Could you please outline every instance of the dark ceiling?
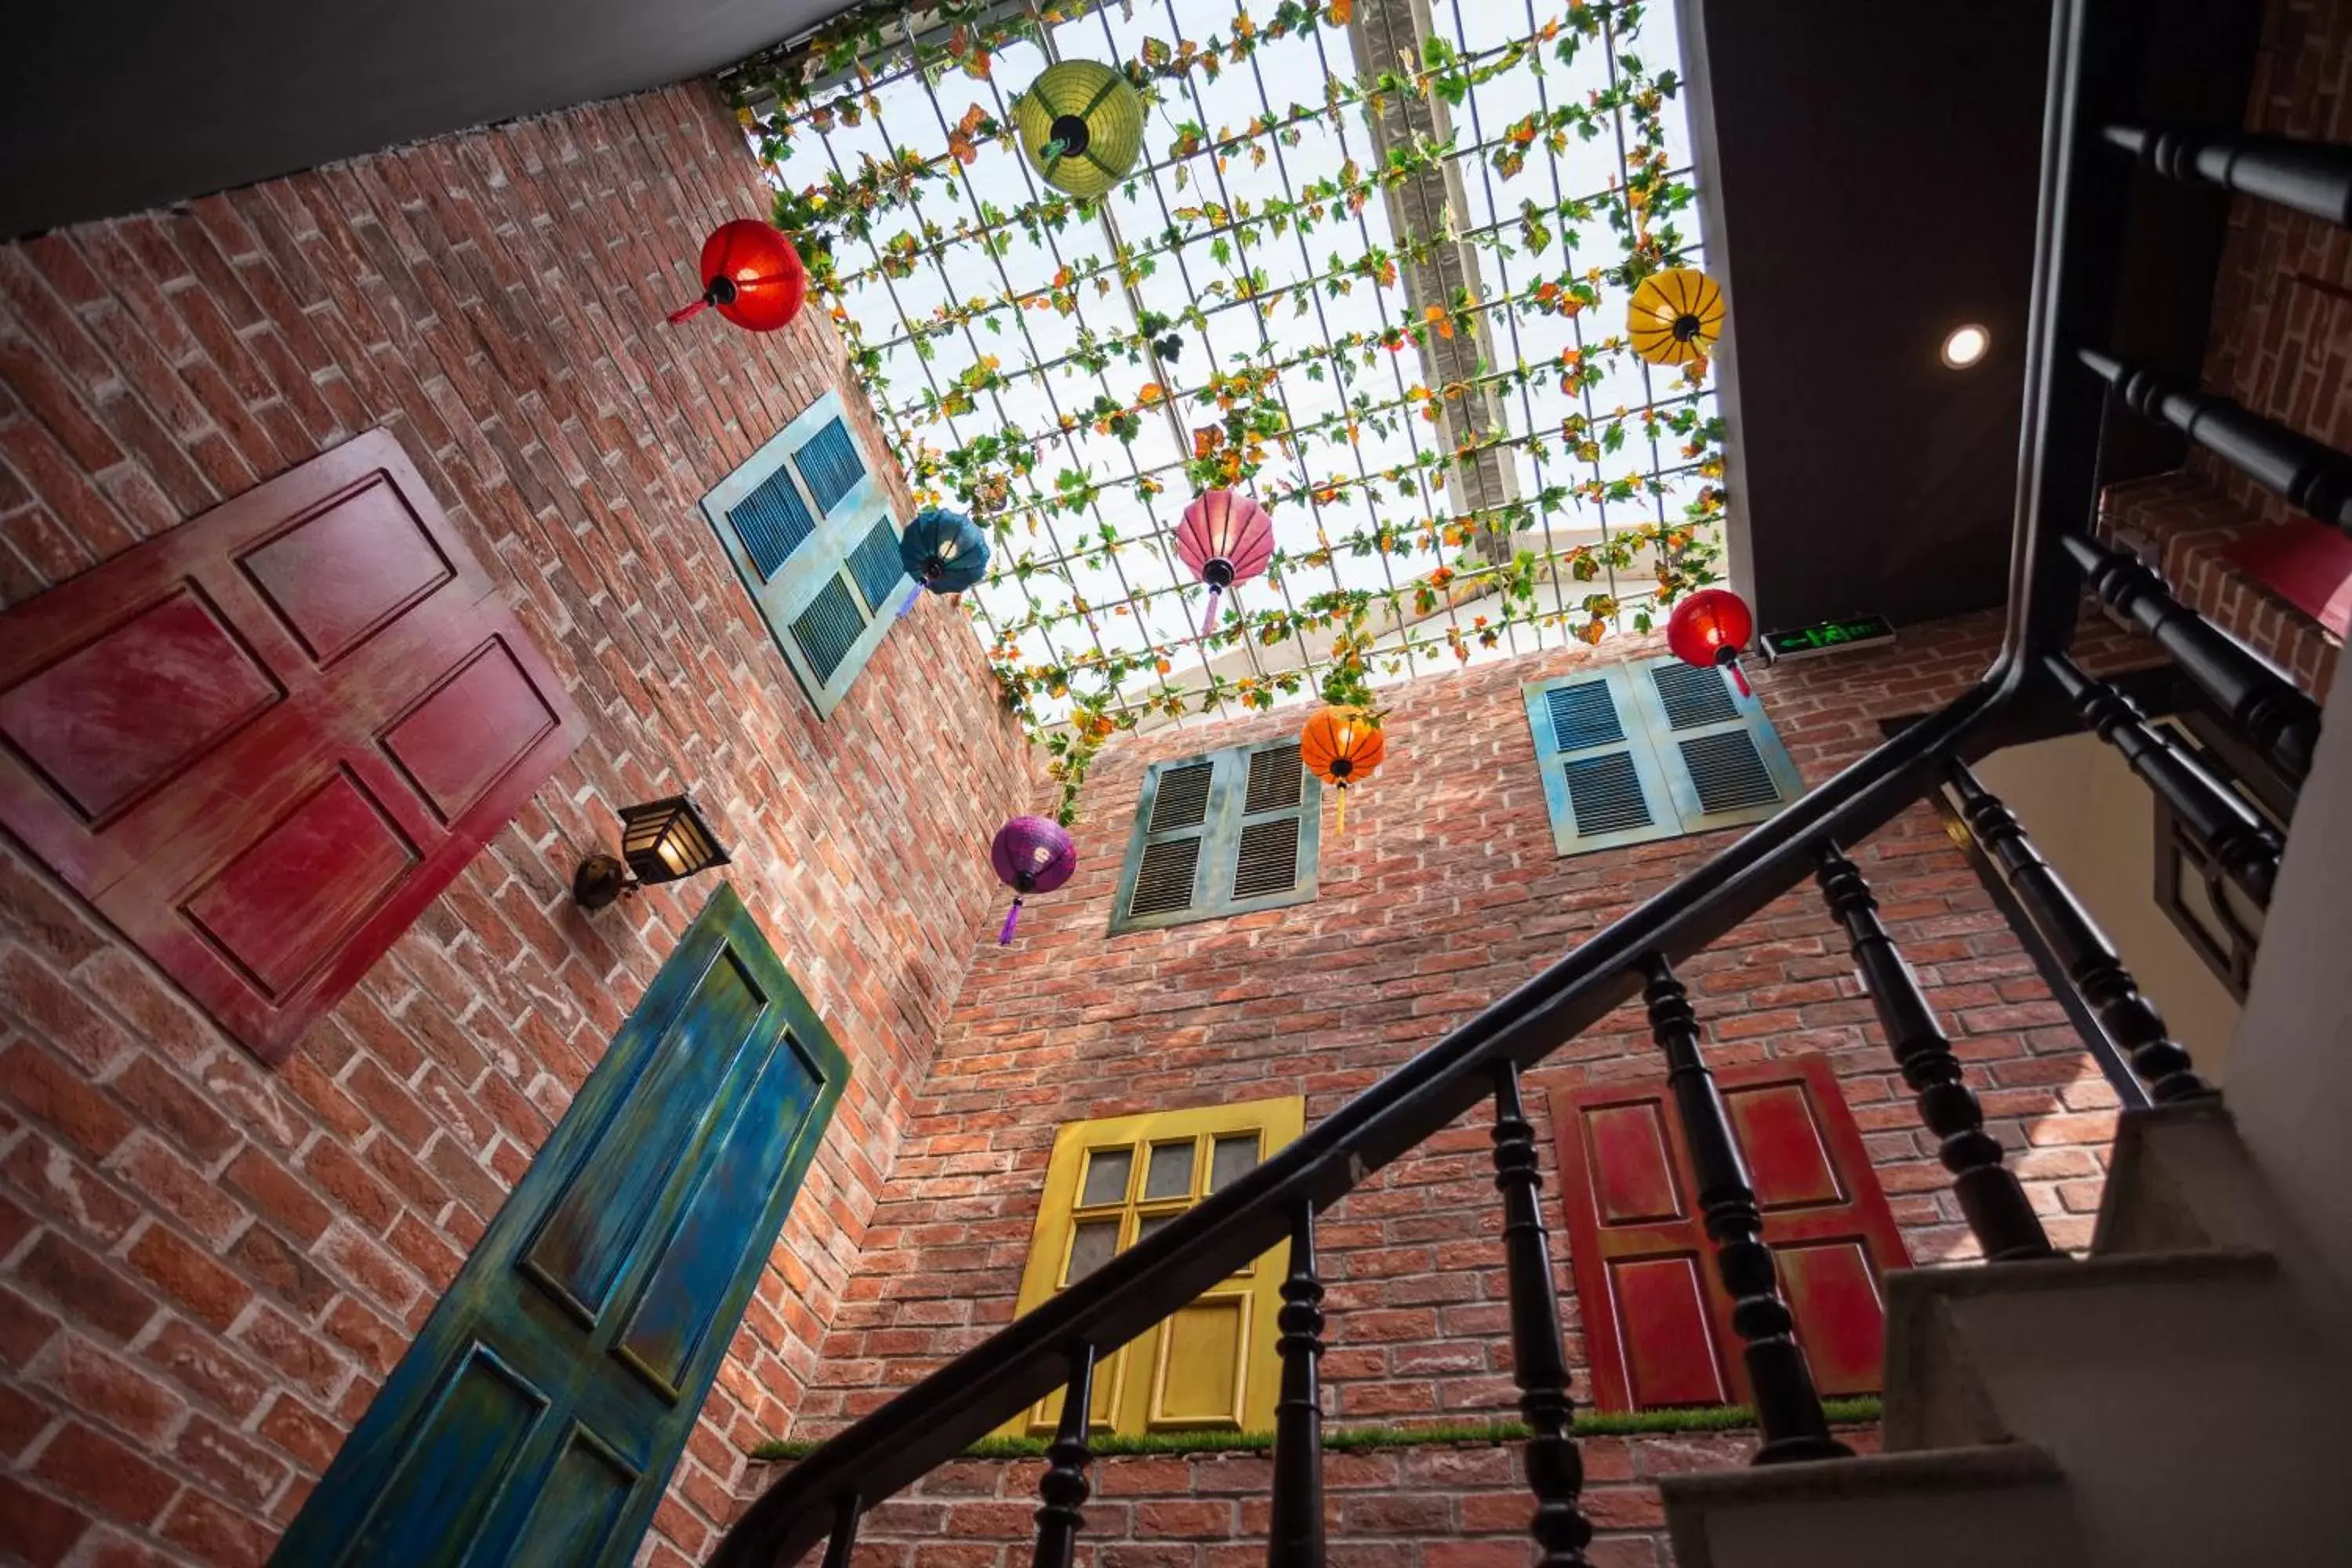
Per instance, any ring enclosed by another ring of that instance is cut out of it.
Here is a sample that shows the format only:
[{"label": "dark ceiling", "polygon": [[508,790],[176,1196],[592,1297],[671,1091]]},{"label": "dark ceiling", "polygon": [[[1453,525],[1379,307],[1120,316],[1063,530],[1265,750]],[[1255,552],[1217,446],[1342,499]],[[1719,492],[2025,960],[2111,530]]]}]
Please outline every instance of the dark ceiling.
[{"label": "dark ceiling", "polygon": [[[1734,580],[1752,593],[1766,629],[1874,611],[1908,625],[1998,604],[2003,597],[2014,495],[2049,29],[2048,0],[1679,0],[1710,265],[1726,281],[1732,323],[1718,363],[1727,429]],[[2115,341],[2188,368],[2198,363],[2226,207],[2220,200],[2174,185],[2135,196],[2152,235],[2117,286]],[[2259,7],[2219,0],[2147,0],[2165,20],[2140,70],[2140,105],[2190,122],[2235,124],[2242,106]],[[1945,333],[1969,321],[1989,328],[1992,349],[1974,369],[1956,373],[1938,359]],[[2128,455],[2140,472],[2178,461],[2162,445]]]},{"label": "dark ceiling", "polygon": [[37,0],[10,8],[0,59],[0,237],[126,213],[421,138],[708,73],[842,10],[846,0],[153,0],[112,6],[66,0]]}]

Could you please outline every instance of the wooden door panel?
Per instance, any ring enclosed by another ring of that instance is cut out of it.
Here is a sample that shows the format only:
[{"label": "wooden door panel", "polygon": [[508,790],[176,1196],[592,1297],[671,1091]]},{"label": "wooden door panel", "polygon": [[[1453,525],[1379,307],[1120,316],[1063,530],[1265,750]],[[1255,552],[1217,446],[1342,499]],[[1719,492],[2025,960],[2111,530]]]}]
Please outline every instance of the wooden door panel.
[{"label": "wooden door panel", "polygon": [[[1601,1408],[1624,1410],[1751,1399],[1730,1310],[1697,1203],[1690,1160],[1664,1079],[1552,1094],[1572,1271],[1583,1314],[1591,1378]],[[1859,1132],[1826,1060],[1806,1058],[1728,1069],[1715,1076],[1735,1134],[1748,1165],[1791,1311],[1823,1394],[1875,1393],[1882,1374],[1884,1308],[1877,1278],[1908,1258]]]},{"label": "wooden door panel", "polygon": [[551,1403],[550,1395],[478,1340],[457,1363],[360,1529],[333,1562],[350,1568],[403,1568],[425,1563],[460,1563],[478,1544]]},{"label": "wooden door panel", "polygon": [[730,888],[721,886],[694,922],[284,1537],[274,1563],[465,1563],[467,1568],[620,1568],[632,1560],[845,1085],[847,1064]]},{"label": "wooden door panel", "polygon": [[[1625,1387],[1622,1409],[1715,1405],[1727,1402],[1729,1394],[1706,1279],[1712,1259],[1692,1252],[1608,1260],[1611,1323],[1618,1335]],[[1587,1333],[1601,1331],[1596,1323]]]},{"label": "wooden door panel", "polygon": [[[627,1263],[651,1224],[689,1146],[707,1137],[707,1120],[740,1053],[753,1042],[769,1001],[740,966],[723,956],[703,973],[678,1021],[665,1035],[640,1087],[607,1131],[606,1141],[625,1142],[634,1152],[627,1161],[593,1161],[574,1174],[523,1258],[523,1268],[590,1326],[598,1322]],[[691,1118],[675,1114],[679,1104],[696,1108]]]},{"label": "wooden door panel", "polygon": [[810,1114],[824,1079],[788,1031],[773,1037],[757,1079],[694,1191],[672,1236],[643,1275],[634,1306],[624,1321],[616,1349],[667,1400],[677,1400],[684,1368],[706,1340],[725,1284],[745,1267],[752,1215],[763,1205],[796,1145],[812,1131]]},{"label": "wooden door panel", "polygon": [[555,677],[387,432],[364,435],[0,616],[0,820],[257,1056],[276,1062],[316,1015],[332,1005],[575,747],[583,729]]}]

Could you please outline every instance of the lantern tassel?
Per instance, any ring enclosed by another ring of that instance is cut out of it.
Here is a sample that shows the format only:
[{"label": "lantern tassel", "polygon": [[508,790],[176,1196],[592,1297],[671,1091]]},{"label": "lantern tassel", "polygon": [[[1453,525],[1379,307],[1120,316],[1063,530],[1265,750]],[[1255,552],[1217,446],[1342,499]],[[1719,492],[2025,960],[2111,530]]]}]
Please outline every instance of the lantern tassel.
[{"label": "lantern tassel", "polygon": [[1204,639],[1213,635],[1215,628],[1220,597],[1223,590],[1221,585],[1211,584],[1206,615],[1202,626],[1202,636]]},{"label": "lantern tassel", "polygon": [[916,594],[908,596],[898,614],[897,618],[902,620],[910,616],[922,596],[919,591]]},{"label": "lantern tassel", "polygon": [[667,319],[673,325],[682,323],[709,307],[711,302],[706,298],[698,300],[688,306],[670,312]]},{"label": "lantern tassel", "polygon": [[1347,795],[1345,784],[1336,785],[1337,802],[1335,818],[1335,836],[1344,836]]},{"label": "lantern tassel", "polygon": [[1743,698],[1752,698],[1753,693],[1739,660],[1736,657],[1725,661],[1725,667],[1739,696]]},{"label": "lantern tassel", "polygon": [[1023,904],[1022,897],[1017,894],[1013,902],[1000,933],[999,945],[1009,945],[1013,937]]}]

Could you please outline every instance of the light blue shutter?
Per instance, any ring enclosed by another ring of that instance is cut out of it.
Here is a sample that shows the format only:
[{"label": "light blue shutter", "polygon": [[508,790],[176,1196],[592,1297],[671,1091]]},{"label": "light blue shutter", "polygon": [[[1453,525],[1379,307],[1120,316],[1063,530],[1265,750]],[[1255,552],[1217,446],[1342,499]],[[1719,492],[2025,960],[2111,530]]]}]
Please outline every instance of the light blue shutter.
[{"label": "light blue shutter", "polygon": [[1740,696],[1723,669],[1697,668],[1668,657],[1630,668],[1646,728],[1664,772],[1683,833],[1695,833],[1767,820],[1804,793],[1801,777],[1755,695]]},{"label": "light blue shutter", "polygon": [[1319,784],[1302,767],[1297,740],[1283,739],[1152,765],[1147,772],[1113,909],[1111,933],[1161,927],[1307,901],[1315,898],[1319,863]]},{"label": "light blue shutter", "polygon": [[1522,689],[1558,855],[1566,856],[1675,837],[1683,831],[1667,784],[1642,720],[1629,668],[1617,664],[1549,680],[1527,683]]},{"label": "light blue shutter", "polygon": [[702,507],[786,659],[821,718],[830,715],[887,634],[905,596],[919,590],[905,574],[898,558],[898,524],[889,513],[887,491],[854,436],[838,394],[826,393],[704,498]]}]

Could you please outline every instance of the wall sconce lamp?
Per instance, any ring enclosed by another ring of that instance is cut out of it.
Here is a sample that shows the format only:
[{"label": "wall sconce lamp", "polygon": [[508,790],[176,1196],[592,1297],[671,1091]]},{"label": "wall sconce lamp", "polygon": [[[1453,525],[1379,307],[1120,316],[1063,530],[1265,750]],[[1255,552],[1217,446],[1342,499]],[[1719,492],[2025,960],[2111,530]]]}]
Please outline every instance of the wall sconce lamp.
[{"label": "wall sconce lamp", "polygon": [[620,813],[623,827],[622,858],[600,853],[586,857],[576,871],[572,889],[575,904],[586,910],[601,910],[642,886],[671,882],[730,862],[689,796],[682,795],[624,808]]}]

